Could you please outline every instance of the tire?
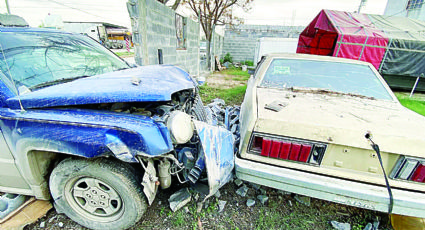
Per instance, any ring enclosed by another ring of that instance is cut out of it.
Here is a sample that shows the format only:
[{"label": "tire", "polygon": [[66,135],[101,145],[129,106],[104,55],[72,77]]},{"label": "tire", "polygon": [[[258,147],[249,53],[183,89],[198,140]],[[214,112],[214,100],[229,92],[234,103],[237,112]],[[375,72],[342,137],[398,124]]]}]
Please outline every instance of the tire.
[{"label": "tire", "polygon": [[135,170],[130,166],[118,161],[112,161],[101,158],[93,160],[68,158],[59,163],[56,168],[52,171],[49,182],[50,190],[54,203],[56,209],[58,213],[63,213],[76,222],[88,228],[95,229],[125,229],[130,227],[140,220],[147,207],[147,203],[142,191],[141,186],[136,178]]}]

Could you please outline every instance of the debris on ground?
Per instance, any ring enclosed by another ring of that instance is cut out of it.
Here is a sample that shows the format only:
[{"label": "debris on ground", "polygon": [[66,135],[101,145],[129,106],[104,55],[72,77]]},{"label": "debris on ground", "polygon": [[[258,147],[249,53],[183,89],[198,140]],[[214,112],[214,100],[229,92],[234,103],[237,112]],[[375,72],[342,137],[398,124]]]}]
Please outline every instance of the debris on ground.
[{"label": "debris on ground", "polygon": [[310,206],[311,200],[311,198],[306,196],[303,196],[296,194],[294,197],[295,200],[302,204],[307,205],[305,206]]},{"label": "debris on ground", "polygon": [[227,203],[228,202],[224,200],[220,200],[218,201],[219,211],[217,212],[222,212],[224,210],[225,206]]},{"label": "debris on ground", "polygon": [[239,188],[236,192],[236,194],[241,195],[239,196],[245,197],[248,191],[248,187],[245,185],[243,185],[243,186]]},{"label": "debris on ground", "polygon": [[236,185],[236,186],[240,187],[243,183],[242,180],[238,179],[235,179],[234,182]]},{"label": "debris on ground", "polygon": [[260,202],[260,203],[264,205],[268,200],[269,198],[265,195],[258,195],[257,198]]},{"label": "debris on ground", "polygon": [[246,203],[247,206],[250,207],[254,206],[256,202],[254,202],[256,201],[252,199],[248,199]]},{"label": "debris on ground", "polygon": [[191,195],[188,189],[189,188],[183,188],[176,192],[177,193],[172,194],[168,200],[170,204],[170,209],[174,212],[178,210],[184,206],[191,201]]},{"label": "debris on ground", "polygon": [[262,186],[254,183],[250,183],[252,187],[256,190],[260,190],[261,187]]},{"label": "debris on ground", "polygon": [[333,228],[339,230],[351,230],[351,225],[348,223],[343,223],[335,221],[332,221],[330,222]]},{"label": "debris on ground", "polygon": [[284,195],[289,195],[292,193],[282,190],[278,190],[278,193]]},{"label": "debris on ground", "polygon": [[373,227],[372,223],[368,223],[363,230],[372,230],[373,228]]}]

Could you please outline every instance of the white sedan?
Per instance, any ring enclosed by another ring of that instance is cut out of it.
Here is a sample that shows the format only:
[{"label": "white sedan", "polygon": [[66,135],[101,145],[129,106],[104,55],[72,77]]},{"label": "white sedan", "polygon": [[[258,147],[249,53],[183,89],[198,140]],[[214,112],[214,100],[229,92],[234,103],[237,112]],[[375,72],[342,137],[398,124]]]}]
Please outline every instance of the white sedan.
[{"label": "white sedan", "polygon": [[271,54],[261,60],[254,75],[250,78],[241,111],[241,147],[235,163],[237,177],[243,180],[307,196],[367,209],[425,218],[425,117],[403,107],[375,68],[369,63],[333,57],[293,54]]}]

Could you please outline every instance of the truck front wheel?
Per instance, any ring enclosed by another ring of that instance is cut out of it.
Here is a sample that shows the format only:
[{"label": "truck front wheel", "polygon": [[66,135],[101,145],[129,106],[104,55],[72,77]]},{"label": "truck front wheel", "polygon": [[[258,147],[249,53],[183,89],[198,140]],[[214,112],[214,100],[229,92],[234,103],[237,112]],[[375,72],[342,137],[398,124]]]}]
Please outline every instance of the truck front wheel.
[{"label": "truck front wheel", "polygon": [[93,229],[125,229],[130,227],[139,221],[146,209],[147,205],[146,200],[142,192],[141,187],[136,178],[135,170],[130,166],[121,162],[100,158],[95,160],[79,159],[66,159],[59,163],[55,169],[51,173],[49,184],[51,194],[53,198],[56,210],[60,213],[64,213],[73,220],[86,227]]}]

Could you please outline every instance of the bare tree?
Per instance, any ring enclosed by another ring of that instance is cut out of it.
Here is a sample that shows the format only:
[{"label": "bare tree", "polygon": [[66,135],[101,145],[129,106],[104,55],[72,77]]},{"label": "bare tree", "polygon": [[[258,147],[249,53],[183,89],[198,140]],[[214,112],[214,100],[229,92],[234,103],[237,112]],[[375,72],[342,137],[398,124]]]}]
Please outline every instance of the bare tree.
[{"label": "bare tree", "polygon": [[251,3],[254,1],[252,0],[182,0],[184,4],[188,4],[195,14],[198,19],[205,34],[207,42],[207,61],[209,68],[211,61],[211,43],[216,25],[234,24],[238,24],[243,23],[241,19],[233,15],[233,8],[236,7],[243,9],[244,11],[248,11]]}]

